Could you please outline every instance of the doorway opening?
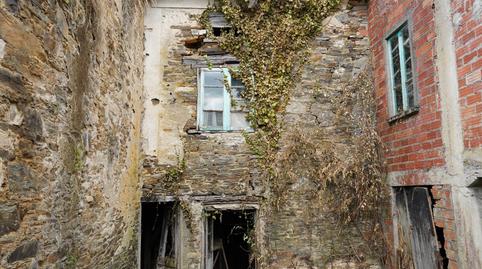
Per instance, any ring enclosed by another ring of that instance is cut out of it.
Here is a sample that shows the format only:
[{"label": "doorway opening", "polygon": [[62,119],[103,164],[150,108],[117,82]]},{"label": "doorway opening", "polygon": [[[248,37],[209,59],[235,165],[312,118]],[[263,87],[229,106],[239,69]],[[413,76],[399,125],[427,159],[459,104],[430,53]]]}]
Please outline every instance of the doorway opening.
[{"label": "doorway opening", "polygon": [[395,209],[397,213],[397,220],[396,225],[398,233],[399,247],[398,253],[405,253],[405,257],[399,260],[399,266],[406,268],[433,268],[444,269],[448,268],[449,260],[445,248],[445,240],[443,227],[436,226],[434,220],[434,206],[436,203],[432,193],[432,186],[412,186],[408,187],[394,187],[395,201]]},{"label": "doorway opening", "polygon": [[206,211],[205,226],[205,269],[255,269],[255,263],[252,257],[251,247],[254,242],[254,229],[256,210],[233,210],[211,211]]},{"label": "doorway opening", "polygon": [[176,204],[172,202],[161,203],[157,202],[143,202],[141,209],[141,269],[176,269],[176,252],[177,216]]}]

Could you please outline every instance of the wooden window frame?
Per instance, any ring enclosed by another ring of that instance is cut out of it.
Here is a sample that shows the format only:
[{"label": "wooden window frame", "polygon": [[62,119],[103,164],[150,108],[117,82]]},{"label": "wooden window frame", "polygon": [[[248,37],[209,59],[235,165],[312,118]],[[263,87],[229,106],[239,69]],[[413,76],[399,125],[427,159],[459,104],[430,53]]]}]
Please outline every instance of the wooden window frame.
[{"label": "wooden window frame", "polygon": [[[197,118],[197,127],[199,131],[210,132],[218,132],[241,131],[253,131],[249,125],[246,129],[233,129],[231,125],[231,96],[226,86],[226,80],[230,88],[232,85],[232,78],[228,68],[200,68],[198,71],[198,83]],[[204,109],[203,111],[205,85],[204,84],[204,76],[206,72],[222,72],[224,76],[223,89],[223,128],[211,128],[203,126],[204,118]]]},{"label": "wooden window frame", "polygon": [[[388,93],[388,100],[389,122],[393,122],[401,118],[415,114],[419,111],[418,99],[418,90],[416,86],[417,79],[415,54],[413,49],[412,30],[412,24],[410,19],[410,15],[409,15],[392,28],[385,37],[383,43],[385,48],[386,62]],[[396,95],[394,85],[394,68],[392,52],[390,41],[394,36],[397,36],[398,44],[398,52],[400,64],[402,95],[402,111],[397,111]],[[413,99],[414,97],[413,106],[409,106],[407,76],[407,69],[405,63],[406,62],[403,44],[407,39],[404,40],[402,34],[405,27],[408,31],[408,38],[410,53],[410,58],[412,77]]]}]

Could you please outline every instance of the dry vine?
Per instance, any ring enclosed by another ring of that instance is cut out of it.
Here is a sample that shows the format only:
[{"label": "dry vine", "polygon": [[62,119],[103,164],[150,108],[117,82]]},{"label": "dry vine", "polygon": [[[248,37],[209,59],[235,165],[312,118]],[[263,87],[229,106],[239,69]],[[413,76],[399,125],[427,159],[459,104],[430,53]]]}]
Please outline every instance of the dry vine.
[{"label": "dry vine", "polygon": [[[281,127],[281,116],[284,112],[295,85],[299,82],[303,66],[307,60],[307,49],[311,40],[320,33],[322,22],[339,4],[339,0],[260,0],[256,6],[250,6],[248,1],[220,0],[216,10],[223,13],[232,26],[232,30],[223,34],[220,40],[223,48],[238,58],[240,64],[233,75],[242,80],[246,87],[244,96],[248,101],[249,110],[248,119],[256,132],[252,135],[246,136],[247,142],[255,154],[259,156],[259,165],[266,172],[264,176],[268,196],[273,198],[269,205],[277,205],[285,196],[289,185],[304,177],[314,181],[317,186],[310,195],[336,222],[342,228],[353,227],[366,242],[364,249],[353,249],[353,257],[359,262],[365,261],[365,257],[385,257],[385,247],[381,223],[387,199],[384,165],[381,155],[382,144],[375,130],[375,107],[371,82],[367,73],[361,74],[354,84],[345,87],[333,100],[339,125],[350,126],[346,144],[334,145],[332,141],[327,141],[316,131],[294,131],[288,139],[291,143],[280,151]],[[335,255],[328,260],[338,259]]]}]

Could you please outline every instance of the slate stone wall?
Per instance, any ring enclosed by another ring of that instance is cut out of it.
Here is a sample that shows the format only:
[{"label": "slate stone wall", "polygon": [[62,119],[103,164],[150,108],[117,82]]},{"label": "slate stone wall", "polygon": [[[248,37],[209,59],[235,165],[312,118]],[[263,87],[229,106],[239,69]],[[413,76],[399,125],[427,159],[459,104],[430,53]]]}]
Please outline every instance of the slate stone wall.
[{"label": "slate stone wall", "polygon": [[135,268],[137,213],[140,194],[138,180],[142,84],[143,43],[142,22],[144,7],[142,1],[2,1],[0,3],[0,268]]},{"label": "slate stone wall", "polygon": [[[182,245],[182,268],[201,268],[203,253],[203,208],[222,205],[234,206],[258,205],[257,232],[258,247],[269,260],[266,268],[323,268],[327,266],[357,268],[358,264],[345,262],[350,258],[327,262],[334,252],[341,255],[346,248],[364,244],[355,232],[348,229],[341,240],[338,236],[339,230],[335,223],[317,206],[310,204],[310,200],[318,187],[315,179],[300,176],[299,180],[288,186],[287,199],[277,212],[263,203],[266,196],[256,158],[250,151],[242,134],[238,132],[222,132],[216,133],[200,132],[196,130],[197,80],[197,67],[226,66],[234,59],[218,50],[213,40],[199,37],[202,30],[196,22],[196,17],[187,14],[199,15],[199,10],[153,10],[147,12],[154,18],[148,19],[146,49],[156,42],[158,29],[169,29],[170,34],[162,33],[170,38],[165,47],[161,47],[160,59],[156,60],[158,47],[146,51],[148,64],[145,71],[149,76],[162,78],[158,85],[146,87],[146,96],[156,99],[155,103],[148,101],[145,109],[158,114],[157,118],[143,119],[152,123],[159,119],[159,130],[157,134],[159,141],[173,142],[170,148],[159,146],[157,153],[146,156],[143,163],[143,201],[163,201],[180,200],[185,209],[180,214],[185,227],[179,240]],[[282,115],[284,126],[281,148],[292,142],[294,129],[321,132],[324,139],[346,144],[347,127],[336,121],[334,115],[336,108],[331,102],[331,98],[352,81],[368,66],[367,4],[362,1],[350,1],[343,5],[341,10],[325,21],[325,31],[313,41],[308,62],[304,70],[301,82],[294,91],[286,113]],[[180,177],[165,179],[173,171],[181,171]],[[192,44],[197,40],[201,43],[191,48],[185,46],[188,42]],[[158,138],[150,134],[145,140],[153,140]],[[203,55],[212,50],[216,55]],[[172,161],[177,155],[178,163]]]}]

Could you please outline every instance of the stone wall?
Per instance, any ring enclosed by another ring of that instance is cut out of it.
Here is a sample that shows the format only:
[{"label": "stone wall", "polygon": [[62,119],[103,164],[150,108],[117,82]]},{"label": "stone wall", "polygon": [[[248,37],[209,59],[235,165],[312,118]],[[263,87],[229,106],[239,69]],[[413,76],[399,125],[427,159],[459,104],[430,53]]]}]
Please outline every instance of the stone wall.
[{"label": "stone wall", "polygon": [[[196,19],[203,9],[170,8],[154,7],[146,12],[146,31],[145,102],[146,116],[143,125],[146,157],[143,163],[143,201],[180,201],[184,210],[180,210],[182,234],[177,242],[181,243],[181,268],[198,268],[202,265],[203,233],[203,208],[214,206],[220,208],[224,206],[242,208],[248,206],[258,208],[256,233],[258,246],[264,256],[268,257],[266,268],[323,268],[334,252],[340,256],[348,245],[344,240],[348,238],[353,247],[364,243],[352,230],[345,230],[343,239],[338,236],[339,230],[331,219],[323,214],[320,207],[309,202],[318,187],[317,179],[302,177],[288,186],[288,195],[277,212],[265,204],[266,194],[262,178],[256,166],[256,158],[249,149],[241,132],[201,132],[196,130],[197,82],[197,67],[226,66],[222,61],[223,57],[232,61],[228,56],[203,56],[202,49],[185,47],[186,40],[196,40],[201,29]],[[282,115],[285,128],[281,146],[292,143],[296,128],[321,133],[323,138],[341,144],[346,143],[346,126],[339,125],[334,116],[336,108],[331,102],[332,96],[358,76],[368,64],[367,4],[359,1],[351,1],[338,12],[324,22],[326,30],[312,42],[309,60],[304,70],[301,82],[294,91],[286,114]],[[345,257],[332,263],[344,268],[346,260],[353,257]],[[204,39],[209,43],[211,47],[214,41]],[[356,263],[348,263],[355,269]]]},{"label": "stone wall", "polygon": [[140,198],[138,171],[140,147],[140,128],[142,112],[143,40],[142,26],[144,6],[141,1],[1,1],[0,2],[0,268],[136,268],[136,238],[138,202]]},{"label": "stone wall", "polygon": [[[281,141],[281,155],[287,147],[303,148],[304,138],[309,143],[322,144],[328,140],[332,146],[343,146],[347,144],[350,127],[338,120],[336,116],[338,104],[332,100],[349,84],[356,80],[361,73],[367,69],[369,60],[367,29],[367,7],[365,3],[351,0],[348,5],[342,6],[342,10],[325,20],[322,33],[312,44],[308,61],[304,68],[301,81],[293,93],[283,121],[283,133]],[[329,264],[334,268],[359,268],[364,258],[368,263],[377,264],[377,261],[366,255],[357,262],[350,261],[353,257],[349,253],[365,244],[356,230],[346,227],[342,231],[324,208],[317,193],[320,183],[318,178],[310,178],[309,165],[317,166],[303,160],[293,160],[288,155],[294,173],[300,176],[298,181],[290,182],[279,211],[271,214],[265,226],[267,241],[270,245],[272,268],[323,268]]]}]

